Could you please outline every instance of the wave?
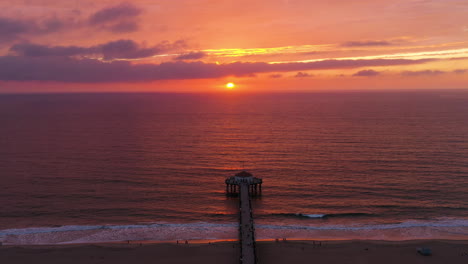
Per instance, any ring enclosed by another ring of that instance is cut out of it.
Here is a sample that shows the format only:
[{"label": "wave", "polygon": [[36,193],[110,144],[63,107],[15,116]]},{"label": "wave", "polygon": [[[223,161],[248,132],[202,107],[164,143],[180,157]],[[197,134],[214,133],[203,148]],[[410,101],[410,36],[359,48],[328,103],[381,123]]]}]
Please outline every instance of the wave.
[{"label": "wave", "polygon": [[435,211],[448,210],[465,211],[468,209],[467,207],[455,206],[411,206],[399,205],[383,204],[381,205],[376,205],[373,207],[380,208],[390,209],[409,210],[430,210]]},{"label": "wave", "polygon": [[277,214],[272,214],[270,215],[277,216],[291,217],[304,218],[313,218],[311,219],[318,218],[322,218],[320,219],[329,218],[340,218],[361,217],[374,217],[379,216],[375,214],[363,213],[344,213],[324,214],[315,214],[295,213],[275,213]]},{"label": "wave", "polygon": [[200,223],[155,223],[141,224],[119,225],[76,225],[53,227],[39,227],[23,228],[0,230],[0,241],[4,244],[64,244],[116,242],[130,240],[165,241],[171,241],[187,239],[198,239],[202,240],[211,239],[232,239],[232,234],[236,234],[237,227],[237,223],[223,223],[225,224],[198,222]]},{"label": "wave", "polygon": [[0,237],[11,235],[19,235],[36,234],[47,233],[64,232],[85,231],[108,230],[122,230],[137,229],[152,228],[169,227],[174,228],[197,227],[201,228],[218,227],[236,227],[235,223],[222,224],[214,223],[210,223],[200,222],[198,223],[155,223],[141,224],[119,225],[71,225],[65,226],[43,227],[17,228],[10,229],[0,230]]},{"label": "wave", "polygon": [[[0,240],[3,244],[18,245],[93,243],[114,242],[131,240],[138,241],[214,240],[227,240],[238,239],[238,222],[224,223],[198,222],[190,223],[168,223],[160,222],[158,223],[119,225],[76,225],[52,227],[43,227],[23,228],[0,230]],[[433,239],[437,238],[444,239],[468,239],[468,219],[436,219],[431,221],[419,220],[411,220],[390,224],[360,224],[338,225],[326,225],[309,222],[316,224],[298,225],[266,224],[262,223],[256,224],[256,238],[261,239],[271,239],[285,237],[289,238],[314,239],[365,239],[388,240]]]},{"label": "wave", "polygon": [[269,229],[291,229],[314,230],[346,230],[350,231],[371,230],[384,230],[395,229],[418,228],[422,228],[455,227],[468,228],[468,219],[460,219],[456,220],[445,220],[427,221],[411,220],[398,223],[388,224],[348,225],[338,225],[316,226],[311,226],[289,225],[285,226],[279,225],[258,225],[258,227]]}]

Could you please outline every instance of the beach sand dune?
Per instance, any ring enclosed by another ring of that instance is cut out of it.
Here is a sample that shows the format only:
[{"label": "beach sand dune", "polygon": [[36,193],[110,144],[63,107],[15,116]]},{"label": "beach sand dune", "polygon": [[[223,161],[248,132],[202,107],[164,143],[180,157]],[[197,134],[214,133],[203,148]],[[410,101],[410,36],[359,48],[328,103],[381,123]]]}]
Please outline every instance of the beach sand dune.
[{"label": "beach sand dune", "polygon": [[[374,241],[323,241],[320,246],[310,241],[280,241],[279,242],[261,241],[257,243],[257,251],[260,264],[299,263],[328,263],[332,264],[361,263],[373,263],[384,264],[396,263],[400,264],[409,263],[414,264],[423,263],[428,264],[435,263],[468,264],[468,241],[414,241],[396,242]],[[239,264],[239,250],[237,242],[219,242],[215,243],[190,244],[162,243],[144,244],[134,243],[83,245],[40,246],[0,246],[0,263],[16,264],[25,263],[51,264],[60,263],[98,263],[105,264],[136,263],[140,264],[151,263],[171,263],[175,264],[190,263],[216,264],[220,263],[233,264]],[[432,249],[432,256],[423,256],[417,253],[417,248],[422,246]]]}]

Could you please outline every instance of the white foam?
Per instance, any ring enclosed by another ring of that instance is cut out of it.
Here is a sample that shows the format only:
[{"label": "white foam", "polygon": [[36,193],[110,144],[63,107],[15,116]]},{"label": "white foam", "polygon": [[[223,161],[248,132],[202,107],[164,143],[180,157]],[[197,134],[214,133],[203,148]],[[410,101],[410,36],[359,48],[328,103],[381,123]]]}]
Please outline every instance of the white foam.
[{"label": "white foam", "polygon": [[303,216],[311,218],[321,218],[325,217],[325,214],[298,214],[296,215]]},{"label": "white foam", "polygon": [[[4,244],[37,244],[98,243],[133,240],[170,241],[180,240],[209,239],[218,239],[225,240],[238,238],[238,223],[209,223],[205,222],[187,223],[168,223],[160,222],[158,223],[123,225],[99,225],[85,226],[75,225],[55,227],[44,227],[24,228],[0,230],[0,241]],[[372,239],[397,240],[442,238],[447,239],[468,239],[468,219],[437,219],[432,221],[412,220],[393,224],[357,225],[326,225],[314,223],[310,225],[256,224],[256,239],[271,239],[284,237],[291,238],[330,239]]]},{"label": "white foam", "polygon": [[273,229],[296,229],[319,230],[348,230],[352,231],[367,230],[382,230],[402,228],[429,227],[468,227],[468,219],[454,219],[448,220],[421,221],[415,220],[411,220],[399,223],[391,224],[364,225],[330,225],[310,226],[288,225],[259,225],[258,228]]}]

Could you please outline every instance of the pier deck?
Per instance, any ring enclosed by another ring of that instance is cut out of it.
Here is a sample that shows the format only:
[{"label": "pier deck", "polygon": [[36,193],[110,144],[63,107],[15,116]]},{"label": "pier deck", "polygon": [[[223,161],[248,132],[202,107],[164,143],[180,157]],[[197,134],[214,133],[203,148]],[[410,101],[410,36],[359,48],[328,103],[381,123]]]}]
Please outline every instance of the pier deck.
[{"label": "pier deck", "polygon": [[251,197],[260,197],[262,193],[262,187],[263,179],[255,177],[250,173],[243,171],[230,177],[225,180],[226,186],[226,195],[231,196],[239,196],[239,206],[240,212],[239,223],[240,257],[240,264],[256,264],[258,260],[257,260],[255,240],[255,234],[251,201]]},{"label": "pier deck", "polygon": [[240,232],[241,258],[241,264],[253,264],[257,263],[255,243],[254,232],[254,227],[252,214],[252,210],[249,192],[249,183],[240,183],[239,186],[240,220],[239,232]]}]

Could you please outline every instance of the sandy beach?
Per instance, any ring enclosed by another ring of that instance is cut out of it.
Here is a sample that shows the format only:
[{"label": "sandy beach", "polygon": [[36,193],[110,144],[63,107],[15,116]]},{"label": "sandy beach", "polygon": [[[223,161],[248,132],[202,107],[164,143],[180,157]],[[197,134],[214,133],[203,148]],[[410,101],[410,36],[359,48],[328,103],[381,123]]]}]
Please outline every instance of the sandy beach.
[{"label": "sandy beach", "polygon": [[[257,243],[257,252],[260,263],[276,264],[285,263],[376,263],[383,264],[397,263],[401,264],[408,263],[416,264],[421,263],[468,263],[468,241],[442,240],[419,240],[415,241],[394,242],[380,241],[322,241],[320,246],[312,241],[261,241]],[[201,263],[205,264],[216,263],[239,263],[239,250],[237,242],[227,242],[178,244],[174,243],[145,243],[141,244],[137,242],[110,244],[43,246],[0,246],[0,263],[16,264],[23,263],[45,263],[49,264],[58,263],[110,263],[114,264],[125,263]],[[417,253],[417,247],[427,247],[431,249],[433,256],[423,256]]]}]

